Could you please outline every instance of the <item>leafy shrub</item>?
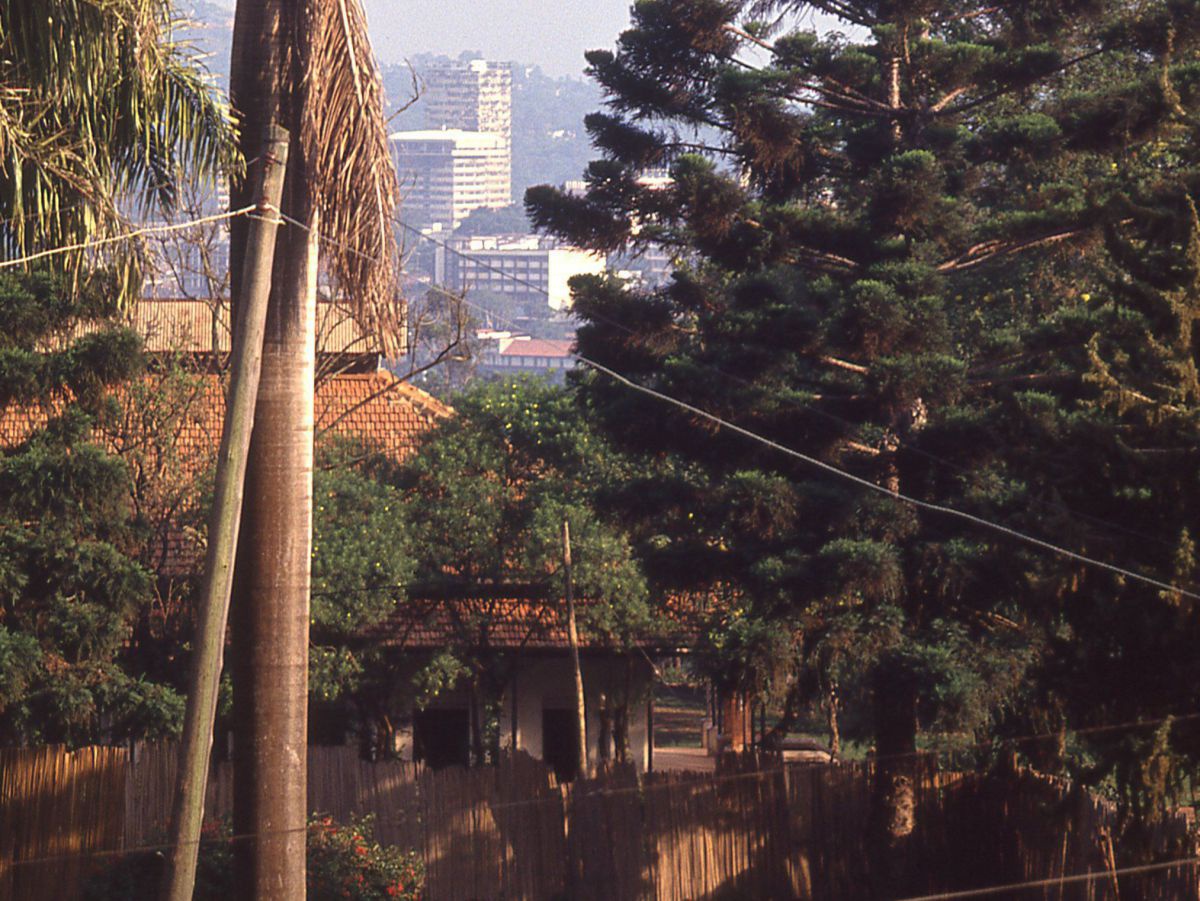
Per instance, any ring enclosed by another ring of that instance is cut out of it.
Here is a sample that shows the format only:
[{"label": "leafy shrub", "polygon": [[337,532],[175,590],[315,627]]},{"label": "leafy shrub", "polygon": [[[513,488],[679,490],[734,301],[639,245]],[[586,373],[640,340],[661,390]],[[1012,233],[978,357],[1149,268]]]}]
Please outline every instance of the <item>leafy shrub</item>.
[{"label": "leafy shrub", "polygon": [[370,817],[354,821],[346,826],[336,826],[328,816],[315,821],[309,835],[307,851],[307,898],[311,901],[333,901],[347,898],[377,901],[415,901],[421,897],[424,880],[423,863],[415,853],[381,845],[373,839],[373,825]]},{"label": "leafy shrub", "polygon": [[[424,885],[424,865],[416,853],[382,845],[374,840],[372,817],[357,818],[346,825],[335,824],[330,817],[314,817],[310,820],[307,847],[307,898],[311,901],[420,901]],[[114,865],[107,862],[89,882],[84,901],[134,901],[157,896],[163,858],[159,853],[140,852],[127,855]],[[205,825],[198,863],[194,901],[227,901],[233,894],[233,844],[228,823]]]}]

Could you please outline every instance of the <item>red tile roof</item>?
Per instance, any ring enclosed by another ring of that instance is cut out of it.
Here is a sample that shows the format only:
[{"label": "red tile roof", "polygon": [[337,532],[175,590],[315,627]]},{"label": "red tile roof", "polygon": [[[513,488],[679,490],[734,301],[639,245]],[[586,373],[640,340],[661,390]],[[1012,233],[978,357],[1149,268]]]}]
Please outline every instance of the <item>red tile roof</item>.
[{"label": "red tile roof", "polygon": [[358,437],[397,459],[402,459],[414,449],[420,437],[438,422],[452,413],[450,408],[422,390],[402,381],[386,370],[378,370],[372,373],[339,375],[318,387],[315,402],[315,422],[317,431]]},{"label": "red tile roof", "polygon": [[[314,405],[316,431],[357,437],[400,460],[414,449],[419,438],[439,420],[451,414],[451,408],[383,369],[371,373],[335,375],[318,385]],[[189,402],[172,440],[181,457],[199,462],[202,470],[216,452],[222,428],[225,404],[225,390],[220,376],[211,373],[199,374],[194,396]],[[13,407],[0,410],[0,447],[13,447],[46,423],[54,407]],[[121,447],[113,445],[113,450],[120,453]]]},{"label": "red tile roof", "polygon": [[[366,631],[364,638],[390,649],[401,651],[437,650],[451,646],[531,651],[565,649],[569,648],[565,602],[560,598],[532,597],[450,597],[424,598],[417,596],[408,599],[386,620]],[[689,600],[686,604],[674,604],[670,619],[634,637],[640,648],[673,651],[696,646],[700,620],[698,605]],[[581,647],[593,650],[617,650],[606,637],[586,628],[587,609],[598,602],[583,598],[576,603],[580,621],[579,637]]]},{"label": "red tile roof", "polygon": [[530,339],[516,339],[507,344],[498,354],[503,357],[524,356],[536,356],[558,358],[566,358],[571,356],[572,340]]},{"label": "red tile roof", "polygon": [[[334,375],[317,387],[314,409],[317,432],[358,438],[399,461],[412,452],[421,436],[452,411],[449,407],[383,369],[371,373]],[[173,478],[191,484],[212,466],[220,441],[225,407],[225,392],[222,377],[211,373],[200,374],[181,402],[180,414],[173,422],[174,434],[156,436],[157,445],[170,448],[176,460]],[[194,575],[202,565],[203,548],[197,535],[181,527],[168,528],[152,564],[161,575],[177,577]],[[124,411],[122,428],[109,429],[100,437],[117,455],[132,456],[146,448],[145,426],[128,389],[119,389],[117,395]],[[19,408],[0,409],[0,447],[15,446],[48,420],[47,408]],[[152,373],[143,377],[150,385],[158,375]]]}]

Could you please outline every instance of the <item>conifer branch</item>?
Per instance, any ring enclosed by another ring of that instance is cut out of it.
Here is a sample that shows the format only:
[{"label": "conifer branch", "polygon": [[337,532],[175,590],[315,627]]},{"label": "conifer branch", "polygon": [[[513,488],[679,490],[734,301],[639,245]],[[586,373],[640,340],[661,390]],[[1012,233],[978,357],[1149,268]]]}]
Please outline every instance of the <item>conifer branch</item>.
[{"label": "conifer branch", "polygon": [[938,113],[942,111],[946,106],[964,93],[970,90],[975,85],[964,85],[950,91],[939,101],[929,107],[929,112]]},{"label": "conifer branch", "polygon": [[877,24],[877,20],[865,17],[849,4],[838,0],[809,0],[804,5],[823,12],[836,16],[854,24],[869,28]]},{"label": "conifer branch", "polygon": [[[1018,90],[1022,90],[1028,86],[1011,84],[996,89],[951,109],[940,111],[952,116],[956,116],[990,102]],[[1051,76],[1060,74],[1077,65],[1109,51],[1110,47],[1100,47],[1066,61],[1051,71],[1043,74],[1038,80],[1043,81]]]},{"label": "conifer branch", "polygon": [[806,258],[813,264],[832,272],[845,272],[857,270],[859,264],[855,261],[832,253],[805,246],[799,246],[793,253],[784,258],[795,263],[799,258]]},{"label": "conifer branch", "polygon": [[1094,226],[1077,227],[1033,238],[1015,241],[1007,241],[993,240],[976,245],[960,256],[941,264],[936,268],[941,272],[959,272],[976,267],[996,257],[1008,255],[1072,239],[1083,235],[1093,230]]},{"label": "conifer branch", "polygon": [[848,440],[844,443],[848,449],[867,456],[877,457],[882,453],[880,449],[856,441]]},{"label": "conifer branch", "polygon": [[843,369],[860,374],[869,374],[869,368],[860,364],[857,364],[828,355],[822,355],[819,359],[821,362],[834,367]]},{"label": "conifer branch", "polygon": [[[811,66],[800,65],[796,67],[822,82],[834,85],[838,90],[834,91],[821,85],[806,84],[802,86],[805,90],[818,91],[869,106],[888,109],[886,105],[846,84],[817,71]],[[724,30],[773,53],[775,49],[774,45],[743,30],[727,22],[723,27]],[[732,59],[731,61],[755,71],[760,71],[741,60]]]}]

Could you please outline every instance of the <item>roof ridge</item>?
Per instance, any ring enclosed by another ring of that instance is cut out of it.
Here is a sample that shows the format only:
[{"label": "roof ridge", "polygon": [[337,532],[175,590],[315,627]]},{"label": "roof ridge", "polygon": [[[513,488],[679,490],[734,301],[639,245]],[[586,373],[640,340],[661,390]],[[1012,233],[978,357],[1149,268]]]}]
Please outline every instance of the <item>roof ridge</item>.
[{"label": "roof ridge", "polygon": [[396,384],[396,388],[409,396],[409,400],[426,408],[433,415],[441,417],[448,417],[454,414],[453,408],[417,386],[412,384],[410,380],[401,377],[387,368],[382,367],[368,375],[384,379],[389,379]]}]

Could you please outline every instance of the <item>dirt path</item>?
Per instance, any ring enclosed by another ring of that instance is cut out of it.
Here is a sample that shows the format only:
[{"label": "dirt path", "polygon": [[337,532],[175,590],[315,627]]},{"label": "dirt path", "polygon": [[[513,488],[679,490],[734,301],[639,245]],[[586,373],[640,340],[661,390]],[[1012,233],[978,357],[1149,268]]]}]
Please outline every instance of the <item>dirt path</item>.
[{"label": "dirt path", "polygon": [[677,772],[681,771],[704,772],[712,772],[715,768],[715,758],[707,756],[703,748],[655,748],[653,756],[653,769],[657,772]]}]

